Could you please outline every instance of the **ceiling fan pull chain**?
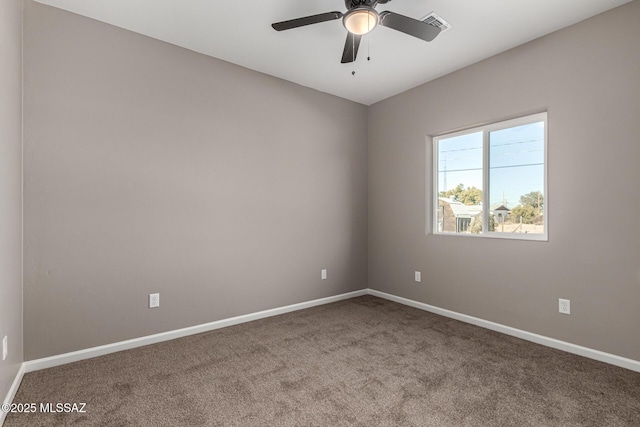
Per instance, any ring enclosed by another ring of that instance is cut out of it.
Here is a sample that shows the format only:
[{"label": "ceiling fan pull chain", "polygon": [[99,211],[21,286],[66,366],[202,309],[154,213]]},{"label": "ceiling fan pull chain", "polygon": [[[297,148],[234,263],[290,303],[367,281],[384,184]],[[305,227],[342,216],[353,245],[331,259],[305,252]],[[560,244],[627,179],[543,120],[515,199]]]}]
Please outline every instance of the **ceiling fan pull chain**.
[{"label": "ceiling fan pull chain", "polygon": [[[356,36],[352,37],[352,64],[356,65],[355,64],[355,37]],[[355,74],[356,74],[355,70],[352,71],[352,75],[355,79]]]},{"label": "ceiling fan pull chain", "polygon": [[[367,37],[367,61],[370,63],[371,58],[370,53],[370,39],[371,38]],[[371,21],[368,21],[368,23],[369,27],[370,27]],[[372,29],[372,28],[369,28],[369,34]],[[384,2],[385,4],[386,2],[386,1]],[[382,3],[384,3],[383,2],[379,2]],[[392,0],[387,0],[390,1]]]},{"label": "ceiling fan pull chain", "polygon": [[355,37],[356,36],[352,37],[352,62],[355,62]]}]

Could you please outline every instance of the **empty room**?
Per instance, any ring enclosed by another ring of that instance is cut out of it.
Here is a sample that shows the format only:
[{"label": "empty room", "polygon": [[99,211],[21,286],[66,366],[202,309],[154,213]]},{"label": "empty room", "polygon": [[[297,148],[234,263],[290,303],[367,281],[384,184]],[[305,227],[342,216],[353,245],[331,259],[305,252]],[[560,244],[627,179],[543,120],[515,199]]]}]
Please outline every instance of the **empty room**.
[{"label": "empty room", "polygon": [[1,426],[640,426],[640,405],[640,209],[640,0],[549,1],[354,0],[229,2],[196,0],[1,0],[0,5],[0,381]]}]

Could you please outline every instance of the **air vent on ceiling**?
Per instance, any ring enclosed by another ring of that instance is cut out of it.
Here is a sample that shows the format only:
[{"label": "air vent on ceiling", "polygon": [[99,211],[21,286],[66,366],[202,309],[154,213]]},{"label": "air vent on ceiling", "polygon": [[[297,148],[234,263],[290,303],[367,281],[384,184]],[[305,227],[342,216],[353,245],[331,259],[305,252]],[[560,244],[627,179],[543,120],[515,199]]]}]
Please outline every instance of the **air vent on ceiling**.
[{"label": "air vent on ceiling", "polygon": [[432,12],[427,15],[421,19],[421,21],[441,29],[441,33],[453,27],[441,17],[435,13]]}]

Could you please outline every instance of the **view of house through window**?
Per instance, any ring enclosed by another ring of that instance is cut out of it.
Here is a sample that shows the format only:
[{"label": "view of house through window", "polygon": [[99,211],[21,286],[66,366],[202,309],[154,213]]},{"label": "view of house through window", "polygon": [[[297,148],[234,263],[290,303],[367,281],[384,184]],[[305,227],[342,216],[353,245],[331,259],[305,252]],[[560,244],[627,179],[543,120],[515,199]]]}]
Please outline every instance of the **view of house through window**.
[{"label": "view of house through window", "polygon": [[546,112],[434,138],[434,234],[465,234],[542,240],[546,239],[546,205],[545,201],[546,181]]}]

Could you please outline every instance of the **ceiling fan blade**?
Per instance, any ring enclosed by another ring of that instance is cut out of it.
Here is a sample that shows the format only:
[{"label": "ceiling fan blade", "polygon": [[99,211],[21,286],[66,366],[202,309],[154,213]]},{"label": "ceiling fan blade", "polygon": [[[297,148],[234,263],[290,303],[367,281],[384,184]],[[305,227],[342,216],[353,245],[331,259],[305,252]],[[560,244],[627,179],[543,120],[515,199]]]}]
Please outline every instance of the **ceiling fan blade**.
[{"label": "ceiling fan blade", "polygon": [[361,38],[361,35],[355,35],[349,32],[348,31],[342,58],[341,63],[349,63],[355,61],[357,54]]},{"label": "ceiling fan blade", "polygon": [[387,11],[384,11],[379,14],[379,25],[385,26],[429,42],[436,38],[440,32],[441,29],[421,21],[402,15]]},{"label": "ceiling fan blade", "polygon": [[280,31],[286,30],[309,25],[324,22],[341,18],[343,14],[337,11],[325,13],[280,22],[271,24],[275,30]]}]

